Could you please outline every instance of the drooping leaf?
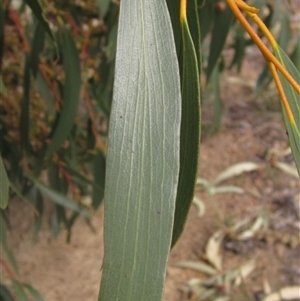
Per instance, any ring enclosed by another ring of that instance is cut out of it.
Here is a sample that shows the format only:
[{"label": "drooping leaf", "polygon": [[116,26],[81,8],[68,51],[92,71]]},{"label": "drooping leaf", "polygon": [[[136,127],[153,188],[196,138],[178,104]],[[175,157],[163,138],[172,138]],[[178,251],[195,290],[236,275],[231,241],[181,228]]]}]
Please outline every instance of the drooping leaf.
[{"label": "drooping leaf", "polygon": [[188,27],[193,44],[194,52],[195,52],[198,66],[198,79],[202,68],[201,39],[200,28],[198,12],[198,1],[192,0],[188,1],[187,2],[187,13]]},{"label": "drooping leaf", "polygon": [[41,51],[42,51],[44,44],[45,34],[45,30],[43,26],[42,25],[41,27],[39,22],[38,24],[36,24],[34,35],[32,43],[31,55],[30,59],[31,69],[34,76],[35,77],[36,77],[38,69],[39,57]]},{"label": "drooping leaf", "polygon": [[12,280],[12,286],[17,297],[17,300],[20,301],[29,301],[29,300],[24,289],[23,285],[21,285],[18,281],[14,280]]},{"label": "drooping leaf", "polygon": [[203,40],[207,35],[210,31],[213,24],[214,18],[212,18],[215,12],[215,6],[218,0],[212,0],[208,1],[206,0],[198,1],[203,3],[198,3],[198,11],[200,26],[201,34],[201,38],[202,42]]},{"label": "drooping leaf", "polygon": [[[4,31],[5,23],[5,18],[4,5],[2,5],[2,1],[1,0],[0,7],[0,21],[1,19],[0,26],[0,71],[2,71],[2,62],[4,50],[4,41],[5,29]],[[3,93],[2,90],[2,79],[0,75],[0,92]]]},{"label": "drooping leaf", "polygon": [[[300,96],[285,78],[279,72],[279,76],[289,104],[291,110],[293,115],[293,120],[291,120],[286,111],[284,107],[282,106],[283,115],[288,134],[289,140],[293,155],[299,175],[300,175],[300,121]],[[278,46],[274,49],[274,53],[277,58],[282,64],[291,74],[298,84],[300,83],[300,73],[290,59],[282,49]]]},{"label": "drooping leaf", "polygon": [[147,301],[161,300],[163,288],[167,258],[170,251],[179,168],[180,124],[181,108],[179,70],[170,19],[165,1],[157,0],[121,0],[118,35],[113,104],[110,122],[106,177],[104,227],[104,257],[103,272],[99,300],[104,301],[110,300]]},{"label": "drooping leaf", "polygon": [[63,29],[63,43],[61,47],[63,56],[63,64],[65,72],[65,81],[63,89],[63,103],[58,122],[53,134],[51,143],[48,147],[46,153],[46,157],[50,157],[50,155],[60,147],[69,134],[73,125],[75,116],[77,112],[80,95],[81,80],[79,60],[79,54],[75,44],[74,40],[70,31],[65,27]]},{"label": "drooping leaf", "polygon": [[49,35],[54,42],[54,37],[51,30],[48,22],[45,17],[41,6],[38,0],[25,0],[26,4],[30,7],[33,12],[34,15],[40,23],[44,28],[44,29]]},{"label": "drooping leaf", "polygon": [[219,64],[217,64],[214,69],[213,68],[212,74],[210,79],[212,88],[214,92],[214,109],[213,126],[213,130],[215,131],[219,131],[221,127],[221,121],[223,110],[224,105],[221,97],[220,86],[220,76],[221,70],[220,72]]},{"label": "drooping leaf", "polygon": [[4,209],[7,207],[9,194],[9,182],[5,168],[2,160],[2,156],[0,154],[0,209]]},{"label": "drooping leaf", "polygon": [[8,246],[7,243],[6,234],[6,230],[2,214],[4,212],[0,212],[0,230],[1,228],[0,242],[4,250],[5,254],[8,259],[10,264],[13,268],[15,273],[19,274],[18,266],[14,255],[12,251]]},{"label": "drooping leaf", "polygon": [[[180,170],[178,187],[177,192],[175,215],[172,242],[172,246],[174,246],[182,232],[187,216],[191,204],[193,199],[198,165],[198,158],[200,134],[200,83],[197,57],[192,37],[191,37],[187,20],[181,20],[182,35],[181,58],[182,56],[181,75],[182,105],[181,134],[180,132]],[[194,3],[196,7],[196,1]],[[198,34],[198,40],[200,37]]]},{"label": "drooping leaf", "polygon": [[92,199],[92,204],[93,208],[97,209],[101,203],[103,199],[104,195],[105,175],[105,158],[103,154],[99,153],[96,157],[94,163],[94,181],[98,186],[99,187],[94,186],[93,188]]},{"label": "drooping leaf", "polygon": [[0,93],[6,95],[7,93],[6,88],[3,82],[2,77],[0,74]]},{"label": "drooping leaf", "polygon": [[21,146],[24,153],[26,153],[29,151],[30,143],[29,135],[30,119],[30,81],[31,83],[30,76],[30,59],[28,55],[27,54],[26,59],[24,73],[23,89],[24,89],[22,102],[21,105],[21,110],[20,123],[19,127],[21,136]]},{"label": "drooping leaf", "polygon": [[107,14],[111,0],[97,0],[97,2],[99,10],[99,16],[102,18]]},{"label": "drooping leaf", "polygon": [[48,187],[35,178],[27,174],[27,175],[34,183],[41,193],[45,195],[49,198],[55,203],[64,207],[72,210],[79,213],[83,216],[86,217],[90,217],[90,214],[87,208],[84,207],[78,203],[69,198],[62,194]]},{"label": "drooping leaf", "polygon": [[210,45],[210,49],[207,70],[206,68],[207,79],[208,81],[215,66],[223,48],[233,19],[233,15],[228,5],[226,5],[224,9],[225,10],[215,11],[214,20],[214,24],[212,32],[212,37]]},{"label": "drooping leaf", "polygon": [[292,54],[291,55],[291,60],[295,66],[300,66],[300,35],[297,40],[297,42],[294,50]]},{"label": "drooping leaf", "polygon": [[39,92],[45,101],[46,107],[47,105],[47,113],[52,119],[55,114],[54,105],[54,99],[52,94],[51,93],[50,89],[41,72],[38,69],[37,73],[36,78],[35,84],[36,82],[36,88]]},{"label": "drooping leaf", "polygon": [[286,11],[284,11],[282,18],[281,16],[280,29],[281,29],[280,32],[278,39],[277,37],[277,42],[284,51],[286,51],[289,44],[290,39],[290,35],[291,31],[290,30],[290,26],[289,13]]},{"label": "drooping leaf", "polygon": [[33,190],[34,189],[36,193],[35,200],[35,206],[36,212],[34,217],[33,234],[32,240],[35,242],[39,231],[41,228],[43,220],[43,215],[44,205],[42,196],[40,192],[34,186]]},{"label": "drooping leaf", "polygon": [[245,33],[243,27],[239,25],[236,31],[236,35],[235,39],[234,46],[233,45],[235,51],[234,54],[234,56],[231,62],[230,67],[231,68],[235,65],[237,65],[237,70],[240,71],[243,61],[245,54],[247,43],[247,41],[245,37]]},{"label": "drooping leaf", "polygon": [[38,291],[30,285],[28,284],[24,284],[24,286],[31,294],[34,298],[35,301],[44,301],[44,299]]},{"label": "drooping leaf", "polygon": [[3,301],[16,301],[9,291],[5,286],[0,283],[0,300]]}]

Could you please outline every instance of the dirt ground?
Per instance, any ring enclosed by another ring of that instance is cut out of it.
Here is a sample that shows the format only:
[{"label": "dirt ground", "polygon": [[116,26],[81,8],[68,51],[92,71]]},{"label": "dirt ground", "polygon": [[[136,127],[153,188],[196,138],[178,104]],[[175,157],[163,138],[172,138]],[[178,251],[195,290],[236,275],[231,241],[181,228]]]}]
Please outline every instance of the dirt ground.
[{"label": "dirt ground", "polygon": [[[299,225],[299,215],[295,214],[300,211],[300,182],[271,166],[263,170],[246,174],[229,180],[228,184],[234,184],[246,189],[247,193],[241,194],[223,193],[214,197],[215,204],[210,201],[206,193],[196,193],[205,202],[205,214],[199,219],[196,206],[192,206],[183,235],[171,253],[169,259],[164,296],[164,301],[178,301],[197,300],[194,295],[181,291],[182,285],[191,278],[200,278],[204,276],[192,270],[175,267],[176,262],[184,260],[198,261],[203,259],[205,245],[212,234],[230,221],[235,221],[247,217],[255,217],[257,213],[265,210],[270,217],[268,237],[252,239],[244,243],[228,242],[223,244],[222,249],[224,269],[237,267],[251,258],[256,258],[256,267],[247,279],[246,283],[253,300],[260,300],[263,290],[263,283],[267,278],[272,291],[288,285],[299,285],[300,277],[300,251],[299,242],[291,246],[271,237],[276,232],[281,235],[298,233],[296,228],[290,225]],[[31,284],[42,293],[46,301],[96,301],[101,275],[101,265],[103,253],[103,207],[98,211],[91,221],[96,233],[92,232],[83,219],[77,221],[73,230],[71,242],[67,245],[64,231],[56,240],[51,240],[48,224],[44,224],[35,244],[31,242],[31,224],[22,217],[30,215],[31,209],[16,199],[11,209],[12,229],[8,236],[19,264],[21,279]],[[225,169],[238,162],[249,161],[259,163],[268,162],[267,157],[269,149],[284,150],[288,144],[287,138],[275,92],[266,93],[262,96],[254,97],[251,86],[264,65],[261,55],[252,46],[247,53],[247,59],[243,66],[240,77],[240,82],[236,83],[237,72],[233,70],[224,74],[222,82],[222,97],[224,101],[224,113],[222,119],[222,127],[219,133],[212,136],[204,134],[202,139],[199,169],[199,176],[208,180],[212,179]],[[205,106],[203,114],[204,125],[211,120],[211,108]],[[281,160],[292,164],[291,155]],[[221,214],[221,222],[214,205],[218,207]],[[232,297],[232,301],[241,300]]]}]

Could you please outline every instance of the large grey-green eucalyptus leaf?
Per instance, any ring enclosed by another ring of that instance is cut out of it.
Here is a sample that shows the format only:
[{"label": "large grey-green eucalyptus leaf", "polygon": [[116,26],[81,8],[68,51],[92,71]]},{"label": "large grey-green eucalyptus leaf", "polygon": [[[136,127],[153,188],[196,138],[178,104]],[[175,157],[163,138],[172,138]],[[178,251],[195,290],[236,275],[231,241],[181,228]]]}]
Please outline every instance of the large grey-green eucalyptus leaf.
[{"label": "large grey-green eucalyptus leaf", "polygon": [[157,0],[121,0],[113,102],[110,122],[105,195],[104,240],[104,254],[103,273],[99,297],[100,301],[122,300],[135,301],[161,301],[168,253],[170,252],[179,169],[181,103],[179,71],[170,19],[165,1]]}]

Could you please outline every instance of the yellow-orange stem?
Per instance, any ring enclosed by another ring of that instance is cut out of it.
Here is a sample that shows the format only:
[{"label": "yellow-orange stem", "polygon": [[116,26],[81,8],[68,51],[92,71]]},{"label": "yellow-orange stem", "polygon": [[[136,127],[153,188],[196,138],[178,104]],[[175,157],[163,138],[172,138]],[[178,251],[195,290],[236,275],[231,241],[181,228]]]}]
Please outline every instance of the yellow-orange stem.
[{"label": "yellow-orange stem", "polygon": [[273,49],[277,47],[277,43],[275,39],[270,31],[264,23],[259,17],[258,15],[249,12],[245,12],[249,15],[248,16],[252,18],[253,20],[258,26],[262,32],[268,40]]},{"label": "yellow-orange stem", "polygon": [[236,3],[238,7],[247,12],[253,13],[255,14],[259,12],[259,9],[255,7],[248,5],[248,4],[241,0],[235,0]]},{"label": "yellow-orange stem", "polygon": [[180,19],[181,21],[186,20],[186,14],[187,0],[181,0],[180,3]]},{"label": "yellow-orange stem", "polygon": [[291,109],[286,96],[282,85],[278,74],[276,69],[273,63],[271,62],[268,64],[273,77],[278,91],[283,105],[285,109],[286,113],[291,124],[295,125],[295,121],[294,116]]},{"label": "yellow-orange stem", "polygon": [[[240,5],[241,0],[226,0],[233,13],[250,36],[260,50],[264,56],[267,62],[272,62],[275,66],[289,82],[291,84],[298,94],[300,94],[300,86],[285,68],[278,60],[274,55],[267,47],[253,29],[252,27],[240,10],[238,5]],[[274,38],[272,37],[275,41],[271,40],[272,41],[271,45],[274,46],[274,41],[276,43],[275,47],[277,47],[277,44]],[[257,24],[260,26],[261,24],[262,23]],[[258,17],[254,19],[259,19]],[[250,14],[252,13],[247,13]]]}]

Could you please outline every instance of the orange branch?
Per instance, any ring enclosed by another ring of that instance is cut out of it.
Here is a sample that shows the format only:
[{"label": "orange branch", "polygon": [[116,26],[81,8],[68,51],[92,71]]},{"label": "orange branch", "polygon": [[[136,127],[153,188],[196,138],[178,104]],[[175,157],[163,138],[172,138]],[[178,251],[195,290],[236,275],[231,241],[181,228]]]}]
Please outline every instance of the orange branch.
[{"label": "orange branch", "polygon": [[244,8],[249,16],[254,20],[259,27],[269,40],[272,46],[276,48],[277,44],[275,40],[267,28],[258,16],[253,13],[249,11],[251,7],[246,5],[243,1],[239,0],[226,0],[233,13],[247,32],[260,50],[265,58],[267,62],[272,62],[275,66],[289,82],[299,95],[300,93],[300,86],[290,74],[286,69],[278,60],[274,55],[267,47],[253,29],[252,27],[240,10]]},{"label": "orange branch", "polygon": [[295,121],[294,116],[291,109],[289,104],[279,77],[275,67],[273,63],[269,62],[271,63],[268,64],[273,77],[277,88],[283,105],[285,109],[287,115],[291,124],[295,125]]}]

